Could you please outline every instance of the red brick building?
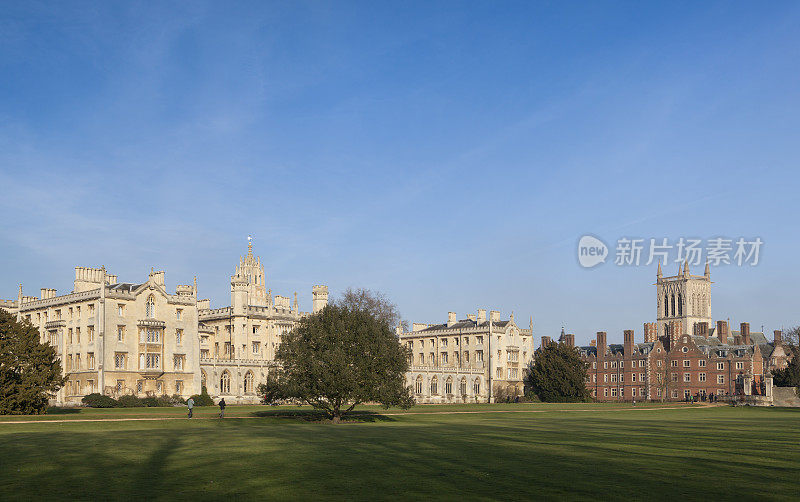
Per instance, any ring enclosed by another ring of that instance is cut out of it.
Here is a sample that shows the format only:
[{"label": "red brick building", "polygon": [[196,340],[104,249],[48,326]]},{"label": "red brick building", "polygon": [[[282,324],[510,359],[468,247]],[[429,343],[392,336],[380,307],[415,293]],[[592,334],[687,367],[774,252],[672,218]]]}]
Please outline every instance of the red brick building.
[{"label": "red brick building", "polygon": [[[768,341],[763,334],[750,332],[748,323],[742,323],[740,331],[729,332],[727,321],[719,321],[714,332],[706,331],[699,335],[677,334],[673,336],[655,337],[655,323],[644,324],[645,342],[635,343],[633,330],[624,331],[624,344],[608,344],[606,332],[599,332],[591,345],[579,348],[582,357],[588,363],[587,384],[594,398],[600,401],[662,400],[683,400],[688,396],[710,395],[727,396],[743,394],[746,382],[751,386],[750,393],[761,396],[764,392],[764,378],[767,370],[785,366],[787,352],[782,344],[780,331],[775,331],[773,341]],[[574,336],[565,334],[562,343],[574,344]],[[677,322],[670,327],[674,333],[681,333],[680,327]]]},{"label": "red brick building", "polygon": [[[748,323],[740,323],[740,331],[730,331],[727,321],[718,321],[715,327],[711,320],[710,268],[706,266],[703,276],[691,275],[687,262],[674,277],[664,277],[659,263],[657,274],[657,303],[656,322],[644,324],[643,342],[635,343],[633,330],[626,330],[623,335],[623,344],[608,344],[606,332],[598,332],[595,340],[589,346],[579,347],[579,352],[588,365],[587,386],[597,401],[668,400],[684,400],[688,396],[729,396],[743,394],[764,395],[766,380],[769,370],[786,367],[789,350],[782,344],[781,331],[775,331],[771,342],[760,332],[751,332]],[[574,336],[563,332],[559,342],[574,346]],[[551,343],[549,337],[542,337],[542,344]]]}]

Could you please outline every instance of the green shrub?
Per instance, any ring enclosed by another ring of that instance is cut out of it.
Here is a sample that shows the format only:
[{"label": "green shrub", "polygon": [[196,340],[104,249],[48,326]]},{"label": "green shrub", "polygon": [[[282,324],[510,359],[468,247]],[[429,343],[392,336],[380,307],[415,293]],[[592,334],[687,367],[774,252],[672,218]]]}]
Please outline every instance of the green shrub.
[{"label": "green shrub", "polygon": [[124,395],[117,399],[120,407],[130,408],[133,407],[144,407],[145,405],[142,400],[137,397],[133,395]]},{"label": "green shrub", "polygon": [[214,406],[215,404],[213,400],[208,393],[206,387],[202,386],[201,394],[190,396],[194,401],[194,406]]},{"label": "green shrub", "polygon": [[142,403],[142,406],[149,407],[157,407],[159,406],[159,402],[157,398],[156,397],[146,396],[148,397],[140,398],[140,402]]},{"label": "green shrub", "polygon": [[176,394],[169,398],[170,400],[171,405],[185,405],[187,401],[180,396]]},{"label": "green shrub", "polygon": [[83,397],[82,402],[85,406],[95,408],[113,408],[118,406],[119,404],[116,400],[109,396],[107,396],[97,393],[93,393]]}]

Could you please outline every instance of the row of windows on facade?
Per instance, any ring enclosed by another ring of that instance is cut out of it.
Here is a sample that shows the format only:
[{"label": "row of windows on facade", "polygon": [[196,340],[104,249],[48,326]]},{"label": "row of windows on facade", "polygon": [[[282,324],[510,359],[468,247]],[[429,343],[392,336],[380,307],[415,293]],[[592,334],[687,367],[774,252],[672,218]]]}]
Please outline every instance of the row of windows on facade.
[{"label": "row of windows on facade", "polygon": [[[161,369],[161,354],[144,353],[140,355],[140,362],[139,369]],[[68,354],[66,361],[66,371],[78,371],[83,370],[82,363],[81,354]],[[118,353],[114,354],[114,369],[127,369],[128,353]],[[185,366],[185,355],[173,355],[173,369],[177,371],[182,371]],[[87,353],[86,362],[86,370],[95,370],[95,357],[94,353]]]},{"label": "row of windows on facade", "polygon": [[[673,294],[664,295],[662,302],[664,307],[664,316],[669,317],[681,316],[683,315],[683,303],[682,294],[678,293],[677,295]],[[708,301],[705,295],[694,294],[689,304],[690,310],[689,315],[696,315],[706,317],[708,316]]]},{"label": "row of windows on facade", "polygon": [[[624,368],[624,361],[610,361],[610,368]],[[735,369],[744,369],[744,361],[735,361]],[[698,359],[698,367],[702,368],[706,367],[707,361],[704,359]],[[725,362],[717,362],[716,366],[718,370],[724,370],[725,366]],[[691,367],[691,360],[685,359],[683,362],[683,367],[687,368]],[[678,360],[671,360],[670,363],[671,367],[679,367]],[[645,360],[638,360],[638,367],[645,367]],[[609,369],[609,361],[603,361],[603,369]],[[662,367],[662,360],[656,360],[656,367]],[[592,362],[592,369],[597,369],[597,361]],[[635,360],[631,366],[636,367],[636,362]]]},{"label": "row of windows on facade", "polygon": [[[72,320],[76,317],[81,318],[81,307],[77,306],[74,311],[71,306],[68,310],[68,320]],[[36,323],[41,325],[42,321],[47,322],[49,319],[49,312],[47,311],[36,313]],[[53,312],[53,320],[62,320],[62,309],[55,309]],[[87,304],[89,318],[94,315],[94,304]],[[26,321],[32,322],[31,314],[27,314],[25,317]]]},{"label": "row of windows on facade", "polygon": [[[278,330],[277,337],[283,336],[289,333],[294,327],[290,325],[275,325],[275,326]],[[252,325],[252,332],[255,336],[259,334],[261,325]],[[228,324],[224,326],[226,334],[230,334],[232,331],[232,324]],[[219,335],[220,326],[214,326],[215,334]],[[246,324],[243,324],[243,330],[246,329]]]},{"label": "row of windows on facade", "polygon": [[[431,395],[438,395],[439,393],[437,377],[433,377],[429,385]],[[415,384],[415,390],[416,394],[422,394],[424,388],[422,375],[417,377]],[[448,377],[445,382],[444,391],[445,395],[453,395],[452,391],[453,381],[452,377]],[[462,377],[460,384],[460,395],[467,395],[467,381],[466,377]],[[473,395],[479,395],[481,386],[480,379],[476,379],[473,383]]]},{"label": "row of windows on facade", "polygon": [[[603,388],[603,397],[625,397],[625,388],[622,387],[618,388],[615,387],[611,388]],[[634,388],[636,387],[630,389],[632,397],[646,397],[646,392],[644,387]],[[684,389],[683,392],[684,398],[689,398],[692,394],[691,389]],[[671,398],[679,398],[679,390],[673,389],[671,392]],[[662,397],[662,389],[658,388],[655,392],[658,398]],[[715,393],[720,396],[725,394],[724,389],[717,389]],[[592,397],[597,397],[597,391],[592,389]]]},{"label": "row of windows on facade", "polygon": [[[229,342],[224,342],[223,347],[223,355],[231,358],[235,356],[235,347]],[[252,354],[256,356],[261,355],[261,342],[253,341],[251,345]],[[210,350],[201,348],[200,353],[200,359],[208,359],[211,357]],[[219,343],[215,341],[214,354],[215,357],[219,357]],[[242,344],[242,353],[247,353],[247,344]],[[201,344],[207,344],[207,342],[201,342]],[[273,342],[273,348],[276,346]]]},{"label": "row of windows on facade", "polygon": [[[145,304],[146,310],[145,314],[147,318],[156,318],[156,309],[154,297],[151,295]],[[67,320],[71,320],[81,317],[81,307],[79,305],[73,309],[73,307],[68,308],[68,315]],[[46,323],[49,319],[49,313],[47,311],[37,313],[37,323],[41,324],[43,318]],[[117,304],[117,312],[119,316],[125,316],[126,304]],[[53,314],[54,320],[62,320],[62,309],[54,309]],[[182,320],[183,309],[178,308],[175,310],[176,320]],[[87,304],[89,317],[94,315],[95,304]],[[30,313],[26,317],[27,321],[32,321]]]},{"label": "row of windows on facade", "polygon": [[[460,339],[459,337],[446,338],[442,337],[440,338],[430,338],[428,343],[430,348],[435,348],[438,339],[440,348],[448,348],[448,340],[451,340],[454,346],[458,347]],[[474,345],[482,345],[484,336],[473,336]],[[423,338],[415,342],[419,349],[424,350],[426,342]],[[470,336],[463,336],[463,345],[469,345]],[[406,342],[408,347],[413,350],[414,346],[414,340]],[[527,337],[521,337],[522,344],[527,343]],[[499,344],[502,340],[502,335],[497,335],[497,340]]]},{"label": "row of windows on facade", "polygon": [[[67,381],[65,385],[65,391],[67,396],[79,396],[97,392],[97,387],[95,379],[86,379],[85,386],[81,380]],[[121,393],[126,390],[126,385],[125,380],[117,380],[115,386],[116,393]],[[174,382],[174,392],[177,394],[182,394],[184,389],[183,381],[179,380]],[[138,380],[136,386],[136,394],[142,394],[144,387],[144,380]],[[162,380],[156,381],[156,393],[162,394],[164,388]]]},{"label": "row of windows on facade", "polygon": [[[624,373],[615,373],[611,374],[603,374],[603,383],[611,383],[624,382]],[[707,374],[703,372],[698,374],[698,382],[706,382]],[[683,382],[691,382],[691,373],[683,373]],[[591,381],[593,383],[597,383],[597,374],[590,375],[592,376],[587,375],[587,381]],[[640,373],[638,382],[646,382],[646,373]],[[671,373],[671,382],[678,382],[678,373]],[[724,384],[724,375],[717,375],[717,384]],[[630,373],[632,383],[637,382],[637,373]]]},{"label": "row of windows on facade", "polygon": [[[463,351],[463,359],[461,353],[457,352],[452,353],[455,364],[459,364],[463,361],[467,365],[470,361],[470,351]],[[506,361],[513,363],[519,362],[519,350],[506,350]],[[474,353],[474,362],[478,363],[482,363],[484,359],[484,354],[482,350],[476,350]],[[449,352],[441,352],[438,364],[449,364]],[[427,359],[430,364],[437,364],[436,355],[434,352],[430,352]],[[417,357],[418,364],[422,365],[425,364],[426,358],[424,353],[419,353]],[[502,358],[502,351],[498,349],[497,354],[498,361]],[[523,351],[523,360],[527,359],[527,351]]]},{"label": "row of windows on facade", "polygon": [[[221,375],[219,381],[220,394],[231,394],[231,375],[226,369]],[[254,374],[249,370],[245,375],[243,380],[244,392],[249,394],[254,392]],[[203,371],[201,385],[206,386],[206,379],[205,374]]]}]

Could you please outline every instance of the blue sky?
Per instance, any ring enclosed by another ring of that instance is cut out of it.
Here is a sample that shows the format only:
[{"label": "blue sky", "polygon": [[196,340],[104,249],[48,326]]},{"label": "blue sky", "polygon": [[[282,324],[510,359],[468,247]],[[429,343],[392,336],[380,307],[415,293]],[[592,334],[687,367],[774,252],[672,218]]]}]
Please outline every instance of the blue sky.
[{"label": "blue sky", "polygon": [[309,2],[197,3],[110,2],[78,3],[3,2],[0,20],[0,298],[15,298],[18,282],[32,295],[45,286],[70,291],[74,266],[104,266],[127,282],[143,281],[151,267],[165,270],[169,288],[198,279],[200,294],[219,307],[229,302],[229,278],[250,233],[266,267],[269,285],[276,294],[300,293],[301,308],[309,310],[312,284],[327,283],[334,294],[351,285],[386,292],[410,321],[441,322],[450,309],[464,316],[480,307],[515,313],[518,320],[533,316],[537,336],[556,334],[564,324],[583,344],[601,329],[613,340],[655,318],[654,266],[620,267],[608,262],[588,271],[577,264],[576,241],[586,233],[597,235],[612,247],[618,238],[759,237],[764,241],[758,266],[721,266],[713,269],[713,316],[770,330],[797,323],[799,158],[800,142],[800,6],[795,3],[476,2],[362,3]]}]

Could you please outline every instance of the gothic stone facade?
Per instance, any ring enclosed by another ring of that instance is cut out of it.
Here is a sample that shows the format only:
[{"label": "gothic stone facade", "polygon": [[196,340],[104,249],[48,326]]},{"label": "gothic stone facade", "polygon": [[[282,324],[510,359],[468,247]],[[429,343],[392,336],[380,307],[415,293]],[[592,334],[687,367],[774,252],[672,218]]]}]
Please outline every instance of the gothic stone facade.
[{"label": "gothic stone facade", "polygon": [[[95,392],[117,397],[128,394],[140,396],[178,395],[185,398],[201,392],[201,385],[205,385],[212,396],[233,403],[258,402],[255,391],[258,384],[265,381],[281,336],[291,330],[306,313],[299,311],[296,292],[292,305],[288,297],[274,296],[266,288],[264,269],[259,258],[254,257],[251,244],[231,279],[231,306],[211,310],[209,300],[197,300],[197,285],[179,285],[173,295],[166,291],[163,271],[152,271],[144,283],[121,283],[103,268],[76,267],[73,292],[59,297],[54,289],[42,288],[40,297],[24,296],[20,284],[18,300],[1,300],[0,307],[39,328],[41,339],[55,347],[67,380],[66,385],[55,395],[54,404],[78,404],[83,396]],[[321,310],[327,304],[328,286],[313,286],[313,311]]]},{"label": "gothic stone facade", "polygon": [[178,395],[186,397],[199,391],[199,377],[196,294],[196,286],[182,285],[172,295],[165,290],[164,272],[151,271],[147,281],[138,284],[117,282],[116,276],[106,273],[105,269],[76,267],[73,293],[58,296],[55,289],[43,288],[39,298],[23,295],[21,285],[17,301],[6,301],[1,306],[39,329],[41,339],[55,347],[67,382],[55,397],[56,404],[77,404],[84,395],[97,392],[116,397],[126,394],[149,395]]},{"label": "gothic stone facade", "polygon": [[[258,403],[259,397],[256,393],[258,385],[266,381],[268,373],[274,365],[275,352],[282,339],[307,313],[299,310],[296,292],[292,303],[289,298],[278,295],[273,297],[272,291],[267,289],[264,268],[259,257],[255,257],[249,244],[247,255],[241,258],[231,279],[231,306],[211,309],[208,300],[200,300],[199,305],[199,353],[201,380],[214,399],[225,398],[227,403]],[[312,309],[316,313],[328,304],[328,286],[318,285],[312,288]]]},{"label": "gothic stone facade", "polygon": [[515,323],[513,314],[506,320],[500,320],[498,311],[491,311],[487,321],[485,309],[479,309],[475,315],[459,320],[454,312],[449,313],[447,323],[430,325],[416,322],[410,332],[398,331],[400,342],[410,349],[412,359],[410,369],[406,374],[407,385],[411,386],[417,403],[480,402],[494,401],[497,395],[510,396],[522,395],[524,372],[533,355],[532,322],[529,329],[521,329]]}]

